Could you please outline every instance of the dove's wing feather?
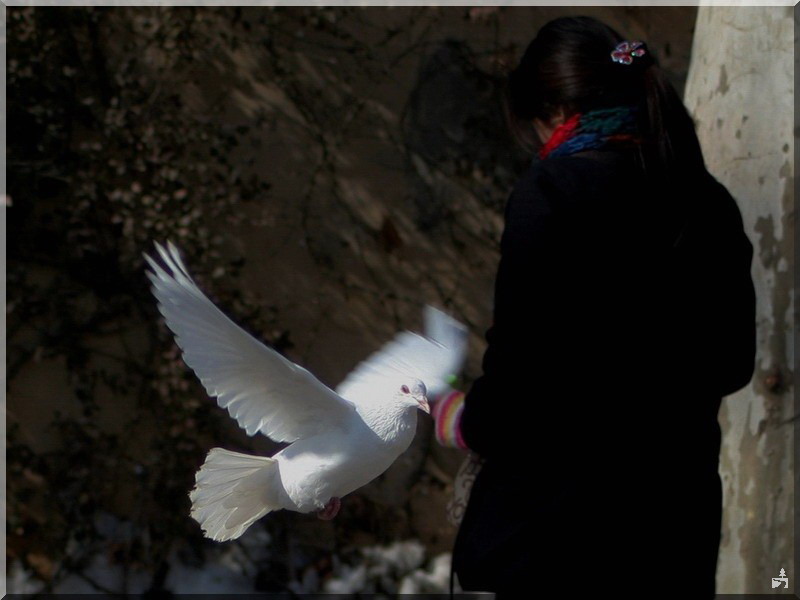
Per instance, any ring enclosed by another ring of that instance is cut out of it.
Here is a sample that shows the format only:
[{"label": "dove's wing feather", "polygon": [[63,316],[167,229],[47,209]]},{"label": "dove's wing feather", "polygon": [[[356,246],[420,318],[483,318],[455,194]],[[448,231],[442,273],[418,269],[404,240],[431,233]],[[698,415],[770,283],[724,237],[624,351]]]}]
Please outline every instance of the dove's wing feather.
[{"label": "dove's wing feather", "polygon": [[184,360],[194,371],[209,394],[252,436],[259,431],[276,441],[289,442],[314,435],[354,415],[354,405],[340,397],[305,369],[288,360],[253,337],[234,323],[208,299],[196,285],[183,264],[175,246],[169,243],[168,251],[156,243],[157,249],[169,271],[164,270],[150,256],[144,255],[154,272],[147,272],[166,323],[175,335],[177,344],[183,351]]},{"label": "dove's wing feather", "polygon": [[[458,372],[463,362],[466,350],[466,334],[461,335],[458,331],[467,331],[458,322],[432,308],[437,314],[426,310],[426,333],[431,337],[425,337],[406,331],[401,333],[357,366],[336,389],[337,393],[356,404],[369,401],[376,396],[376,391],[410,377],[422,380],[425,384],[431,399],[447,390],[447,377]],[[454,346],[450,347],[435,339],[431,339],[435,335]]]},{"label": "dove's wing feather", "polygon": [[424,313],[425,336],[437,342],[448,350],[448,354],[442,354],[443,364],[436,367],[444,372],[444,377],[458,374],[462,368],[467,356],[468,346],[468,331],[467,327],[447,314],[430,305],[426,305]]}]

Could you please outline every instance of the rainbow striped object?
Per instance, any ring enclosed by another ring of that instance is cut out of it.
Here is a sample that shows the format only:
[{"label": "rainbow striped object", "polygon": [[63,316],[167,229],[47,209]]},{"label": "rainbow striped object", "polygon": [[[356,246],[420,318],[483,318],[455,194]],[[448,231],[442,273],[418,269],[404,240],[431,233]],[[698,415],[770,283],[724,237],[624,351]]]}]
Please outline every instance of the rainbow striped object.
[{"label": "rainbow striped object", "polygon": [[460,427],[460,421],[464,406],[465,393],[457,390],[452,390],[435,402],[432,413],[435,423],[435,433],[437,441],[444,446],[468,449],[461,434]]}]

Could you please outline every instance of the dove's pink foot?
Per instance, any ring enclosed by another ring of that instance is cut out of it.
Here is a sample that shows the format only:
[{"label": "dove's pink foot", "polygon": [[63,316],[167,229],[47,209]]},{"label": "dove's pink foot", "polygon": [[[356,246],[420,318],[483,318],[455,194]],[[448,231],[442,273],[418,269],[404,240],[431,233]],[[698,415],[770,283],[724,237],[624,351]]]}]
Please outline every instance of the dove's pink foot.
[{"label": "dove's pink foot", "polygon": [[334,518],[338,513],[340,509],[341,505],[341,500],[337,497],[332,497],[326,505],[325,508],[317,512],[318,519],[326,520],[330,520]]}]

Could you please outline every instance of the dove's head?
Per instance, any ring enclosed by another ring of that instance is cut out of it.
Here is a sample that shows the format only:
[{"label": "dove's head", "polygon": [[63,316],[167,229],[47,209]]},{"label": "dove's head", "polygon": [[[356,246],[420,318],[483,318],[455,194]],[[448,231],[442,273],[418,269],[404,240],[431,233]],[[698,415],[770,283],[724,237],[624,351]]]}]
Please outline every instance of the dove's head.
[{"label": "dove's head", "polygon": [[396,397],[400,400],[401,403],[409,407],[419,408],[430,415],[430,406],[428,402],[426,386],[421,380],[415,379],[411,379],[406,382],[403,382],[398,389]]}]

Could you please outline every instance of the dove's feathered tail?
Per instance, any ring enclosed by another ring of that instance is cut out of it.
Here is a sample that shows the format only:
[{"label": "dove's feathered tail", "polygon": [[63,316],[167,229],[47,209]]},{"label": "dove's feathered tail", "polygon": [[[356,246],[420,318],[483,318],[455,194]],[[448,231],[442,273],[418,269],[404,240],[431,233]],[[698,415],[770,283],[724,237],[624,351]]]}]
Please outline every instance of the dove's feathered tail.
[{"label": "dove's feathered tail", "polygon": [[249,455],[228,451],[221,448],[214,448],[209,451],[205,462],[196,474],[196,485],[189,495],[192,502],[191,515],[201,526],[206,536],[217,541],[224,541],[237,538],[251,525],[270,511],[282,508],[276,495],[281,487],[277,461],[273,458]]}]

